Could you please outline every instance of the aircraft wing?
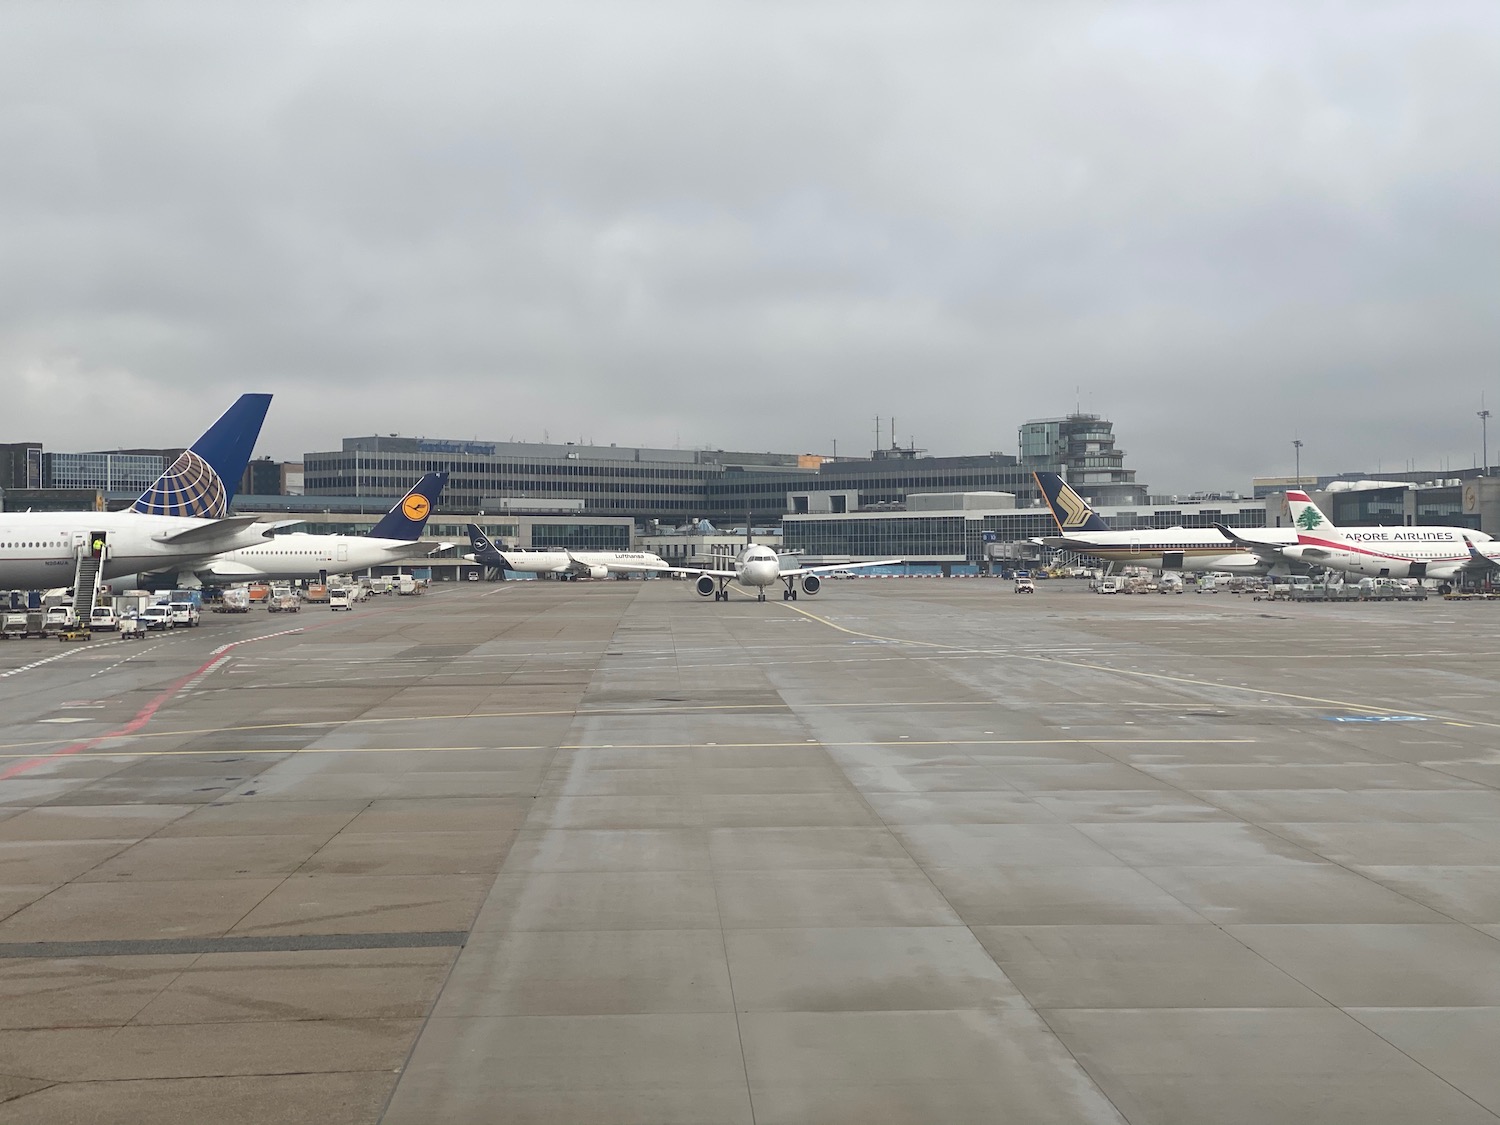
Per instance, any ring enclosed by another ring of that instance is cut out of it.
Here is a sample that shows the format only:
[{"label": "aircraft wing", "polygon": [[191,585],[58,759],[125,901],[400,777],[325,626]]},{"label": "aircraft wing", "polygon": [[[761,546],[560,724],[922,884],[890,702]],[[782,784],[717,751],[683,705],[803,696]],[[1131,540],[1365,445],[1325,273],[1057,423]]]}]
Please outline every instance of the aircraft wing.
[{"label": "aircraft wing", "polygon": [[678,574],[694,576],[706,575],[725,578],[734,578],[738,575],[737,571],[704,567],[681,567],[653,565],[642,563],[610,563],[610,569],[634,572],[665,574]]},{"label": "aircraft wing", "polygon": [[[1246,552],[1254,555],[1263,561],[1272,563],[1285,561],[1286,557],[1280,546],[1246,538],[1238,534],[1232,529],[1221,523],[1213,523],[1214,528],[1233,545]],[[1301,558],[1308,558],[1312,549],[1304,548],[1301,552]]]},{"label": "aircraft wing", "polygon": [[433,543],[416,540],[410,541],[390,541],[381,548],[393,558],[406,558],[425,557],[433,555],[440,551],[451,548],[456,545],[452,543]]},{"label": "aircraft wing", "polygon": [[905,560],[897,558],[881,560],[835,564],[829,564],[812,567],[799,567],[789,571],[784,571],[782,575],[813,574],[820,574],[838,571],[879,566],[900,565]]},{"label": "aircraft wing", "polygon": [[1464,539],[1469,552],[1469,559],[1462,565],[1461,569],[1471,572],[1482,572],[1491,570],[1500,569],[1500,561],[1493,556],[1480,551],[1473,540],[1465,534]]},{"label": "aircraft wing", "polygon": [[235,516],[200,523],[183,531],[152,537],[158,542],[178,546],[187,546],[237,536],[241,532],[260,522],[257,516]]}]

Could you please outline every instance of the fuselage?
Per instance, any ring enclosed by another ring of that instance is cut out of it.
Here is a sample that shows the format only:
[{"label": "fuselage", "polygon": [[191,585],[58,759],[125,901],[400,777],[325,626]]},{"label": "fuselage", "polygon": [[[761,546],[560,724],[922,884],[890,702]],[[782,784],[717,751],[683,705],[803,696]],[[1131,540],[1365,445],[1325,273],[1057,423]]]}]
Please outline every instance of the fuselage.
[{"label": "fuselage", "polygon": [[[106,545],[100,579],[104,580],[145,571],[167,570],[190,558],[202,557],[206,545],[216,550],[262,542],[265,526],[252,525],[227,528],[222,536],[211,536],[215,520],[124,512],[0,513],[0,588],[41,589],[71,586],[80,551],[86,549],[94,533],[104,532]],[[204,532],[211,538],[196,538],[189,544],[166,541],[185,532]]]},{"label": "fuselage", "polygon": [[195,563],[192,568],[198,575],[235,580],[315,579],[327,574],[360,570],[393,562],[424,551],[415,541],[356,536],[293,533],[276,536],[253,545],[222,553]]},{"label": "fuselage", "polygon": [[742,587],[762,589],[772,586],[781,579],[783,573],[779,557],[775,551],[762,545],[746,545],[735,557],[732,568],[735,572],[734,581]]},{"label": "fuselage", "polygon": [[[1266,574],[1272,565],[1252,552],[1239,549],[1214,530],[1172,528],[1077,533],[1042,538],[1044,543],[1088,554],[1107,562],[1148,567],[1153,569],[1195,572],[1217,571],[1247,574]],[[1297,543],[1297,532],[1292,529],[1247,529],[1237,533],[1246,539],[1279,547],[1290,547]]]},{"label": "fuselage", "polygon": [[[1289,556],[1349,573],[1375,577],[1452,579],[1465,570],[1477,569],[1470,544],[1478,538],[1477,533],[1442,527],[1388,527],[1340,528],[1317,535],[1303,534],[1298,544],[1287,550]],[[1492,540],[1484,539],[1472,543],[1479,555],[1493,563],[1500,562],[1500,549]]]},{"label": "fuselage", "polygon": [[[586,551],[506,549],[500,552],[497,565],[516,573],[571,575],[583,570],[602,569],[607,572],[614,572],[616,568],[633,573],[646,569],[666,569],[667,563],[654,553],[634,551]],[[477,558],[482,562],[488,562],[483,558]]]}]

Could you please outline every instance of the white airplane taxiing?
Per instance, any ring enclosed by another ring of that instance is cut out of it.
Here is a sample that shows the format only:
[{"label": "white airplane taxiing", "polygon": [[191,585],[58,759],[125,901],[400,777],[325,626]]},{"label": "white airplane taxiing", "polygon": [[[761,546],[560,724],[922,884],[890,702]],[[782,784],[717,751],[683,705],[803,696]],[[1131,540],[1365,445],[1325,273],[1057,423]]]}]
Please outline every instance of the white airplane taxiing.
[{"label": "white airplane taxiing", "polygon": [[250,517],[227,517],[228,507],[251,454],[271,399],[269,394],[245,394],[127,510],[118,512],[16,512],[0,514],[0,588],[47,589],[71,586],[81,557],[88,554],[100,560],[98,579],[106,580],[145,571],[170,569],[186,559],[263,541],[273,528]]},{"label": "white airplane taxiing", "polygon": [[713,596],[716,601],[729,599],[728,585],[732,582],[743,588],[757,590],[757,601],[766,601],[766,589],[781,581],[783,585],[783,600],[797,600],[799,584],[803,593],[815,596],[821,588],[823,575],[836,571],[901,564],[901,558],[833,564],[813,567],[783,567],[783,558],[769,547],[748,542],[736,555],[728,568],[667,567],[667,572],[685,574],[694,578],[694,590],[703,597]]},{"label": "white airplane taxiing", "polygon": [[445,472],[428,473],[402,497],[367,535],[345,535],[294,533],[277,535],[266,541],[186,564],[179,569],[191,570],[201,581],[208,582],[325,579],[329,573],[344,573],[402,561],[452,544],[425,547],[418,542],[449,475]]},{"label": "white airplane taxiing", "polygon": [[490,567],[498,567],[511,572],[553,576],[560,579],[594,578],[603,579],[614,573],[636,573],[670,569],[667,563],[654,553],[639,551],[596,551],[499,549],[491,542],[478,525],[470,523],[467,527],[472,550],[465,558]]}]

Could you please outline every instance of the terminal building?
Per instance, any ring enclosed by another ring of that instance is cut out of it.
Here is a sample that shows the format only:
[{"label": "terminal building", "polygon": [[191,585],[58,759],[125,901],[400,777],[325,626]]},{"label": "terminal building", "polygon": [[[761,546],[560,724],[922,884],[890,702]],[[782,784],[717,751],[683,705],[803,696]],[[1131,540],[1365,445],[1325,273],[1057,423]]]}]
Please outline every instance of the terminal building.
[{"label": "terminal building", "polygon": [[[735,536],[717,529],[759,527],[782,548],[817,560],[893,557],[946,569],[1034,559],[1033,539],[1056,532],[1031,475],[1036,470],[1061,472],[1114,529],[1227,526],[1245,528],[1281,525],[1285,519],[1284,491],[1295,478],[1256,478],[1252,495],[1152,496],[1126,464],[1109,419],[1081,412],[1025,422],[1017,429],[1017,451],[938,457],[894,442],[861,458],[815,454],[436,439],[385,434],[343,438],[339,450],[307,453],[301,462],[253,461],[240,484],[235,512],[302,521],[306,531],[362,533],[425,472],[448,471],[451,478],[429,524],[428,539],[467,546],[466,523],[478,523],[495,542],[509,547],[621,550],[645,546],[676,562],[719,555],[735,546]],[[1500,493],[1494,479],[1478,471],[1456,474],[1415,473],[1303,477],[1337,523],[1458,524],[1500,534]],[[129,450],[77,454],[44,452],[39,443],[0,444],[0,506],[40,510],[118,508],[133,502],[178,450]]]},{"label": "terminal building", "polygon": [[1023,457],[1001,452],[955,457],[928,457],[923,450],[895,445],[875,450],[868,458],[839,458],[807,453],[760,453],[563,444],[451,440],[379,435],[343,438],[341,450],[303,455],[305,494],[350,497],[398,495],[425,472],[448,471],[451,475],[443,505],[472,512],[571,510],[629,517],[644,523],[683,524],[697,519],[765,523],[808,508],[788,507],[788,494],[837,493],[850,512],[903,504],[911,492],[1008,491],[1027,507],[1039,500],[1031,474],[1034,468],[1062,472],[1098,504],[1145,503],[1146,490],[1123,465],[1124,452],[1115,448],[1111,422],[1093,414],[1074,414],[1063,418],[1028,422],[1020,429]]}]

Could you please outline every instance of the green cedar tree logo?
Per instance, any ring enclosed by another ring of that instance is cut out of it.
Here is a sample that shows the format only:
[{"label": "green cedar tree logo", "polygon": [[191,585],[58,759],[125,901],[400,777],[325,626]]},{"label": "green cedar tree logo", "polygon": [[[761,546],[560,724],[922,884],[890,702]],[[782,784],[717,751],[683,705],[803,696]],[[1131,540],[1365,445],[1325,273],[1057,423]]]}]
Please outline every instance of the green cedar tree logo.
[{"label": "green cedar tree logo", "polygon": [[1316,508],[1310,506],[1305,508],[1296,520],[1298,526],[1307,531],[1311,531],[1323,522],[1323,518]]}]

